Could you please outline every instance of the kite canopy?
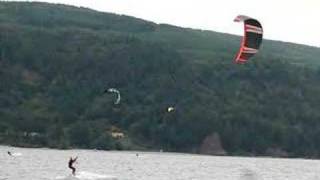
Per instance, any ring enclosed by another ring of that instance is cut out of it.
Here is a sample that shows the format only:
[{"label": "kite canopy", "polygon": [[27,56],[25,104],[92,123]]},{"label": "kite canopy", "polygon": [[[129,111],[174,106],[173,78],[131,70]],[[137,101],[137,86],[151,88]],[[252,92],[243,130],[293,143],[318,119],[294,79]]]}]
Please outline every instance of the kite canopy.
[{"label": "kite canopy", "polygon": [[120,91],[114,88],[110,88],[104,91],[106,93],[107,92],[112,93],[116,93],[117,94],[117,98],[114,103],[115,104],[119,104],[121,100]]},{"label": "kite canopy", "polygon": [[175,110],[175,108],[173,107],[168,107],[167,110],[169,112],[171,112]]},{"label": "kite canopy", "polygon": [[237,56],[235,60],[235,62],[240,64],[244,63],[258,52],[258,50],[262,42],[263,36],[263,30],[262,26],[258,20],[243,15],[239,15],[233,20],[236,22],[244,22],[244,36],[242,40],[241,46]]}]

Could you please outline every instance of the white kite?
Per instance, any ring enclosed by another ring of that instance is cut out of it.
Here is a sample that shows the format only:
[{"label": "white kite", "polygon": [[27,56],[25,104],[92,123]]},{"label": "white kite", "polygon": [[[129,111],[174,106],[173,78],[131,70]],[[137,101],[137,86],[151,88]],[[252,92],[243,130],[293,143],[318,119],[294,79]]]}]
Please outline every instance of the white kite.
[{"label": "white kite", "polygon": [[115,104],[119,104],[121,100],[121,98],[120,91],[114,88],[110,88],[104,91],[106,93],[107,92],[112,93],[116,93],[117,94],[117,98],[115,102],[113,103]]}]

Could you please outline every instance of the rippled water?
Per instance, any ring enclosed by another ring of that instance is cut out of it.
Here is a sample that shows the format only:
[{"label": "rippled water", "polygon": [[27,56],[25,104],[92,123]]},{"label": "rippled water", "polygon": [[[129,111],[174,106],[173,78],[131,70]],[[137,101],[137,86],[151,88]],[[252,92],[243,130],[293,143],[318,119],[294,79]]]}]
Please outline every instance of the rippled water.
[{"label": "rippled water", "polygon": [[[0,146],[0,180],[53,180],[60,176],[66,176],[70,175],[70,171],[67,167],[68,158],[71,156],[79,156],[79,162],[77,165],[79,171],[104,175],[112,175],[118,177],[119,180],[320,180],[320,161],[316,160],[290,159],[260,158],[225,157],[193,155],[187,154],[161,153],[131,152],[102,151],[84,150],[66,150],[36,149],[16,148]],[[12,157],[7,154],[7,150],[23,154],[20,156]]]}]

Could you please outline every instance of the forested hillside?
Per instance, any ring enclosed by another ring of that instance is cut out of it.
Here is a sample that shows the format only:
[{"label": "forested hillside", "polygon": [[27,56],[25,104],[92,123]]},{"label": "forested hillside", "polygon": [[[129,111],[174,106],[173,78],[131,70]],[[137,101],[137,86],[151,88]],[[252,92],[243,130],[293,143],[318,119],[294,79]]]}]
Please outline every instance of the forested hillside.
[{"label": "forested hillside", "polygon": [[[246,64],[242,65],[233,64],[233,60],[240,44],[240,37],[215,32],[181,28],[169,25],[154,23],[131,17],[94,11],[89,9],[43,3],[0,2],[0,143],[22,146],[65,148],[127,149],[158,150],[200,153],[199,149],[205,138],[213,134],[220,139],[223,149],[230,155],[279,155],[306,157],[320,157],[320,151],[320,82],[320,71],[319,66],[320,48],[265,40],[259,53]],[[121,101],[119,105],[114,104],[116,97],[111,93],[102,93],[108,88],[117,88],[121,93]],[[116,138],[112,137],[113,132],[122,133],[124,137]],[[168,112],[167,107],[174,107],[174,111]]]}]

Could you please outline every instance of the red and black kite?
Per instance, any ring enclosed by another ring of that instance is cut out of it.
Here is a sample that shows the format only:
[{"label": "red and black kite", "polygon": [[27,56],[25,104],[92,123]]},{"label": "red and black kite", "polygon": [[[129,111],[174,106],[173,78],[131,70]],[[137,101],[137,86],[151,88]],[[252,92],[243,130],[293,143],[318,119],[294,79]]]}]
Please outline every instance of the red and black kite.
[{"label": "red and black kite", "polygon": [[259,21],[256,20],[247,16],[239,15],[233,20],[236,22],[244,22],[244,30],[245,32],[242,41],[240,49],[237,56],[235,60],[236,63],[242,64],[244,63],[258,52],[258,50],[262,42],[263,36],[263,30],[262,26]]}]

